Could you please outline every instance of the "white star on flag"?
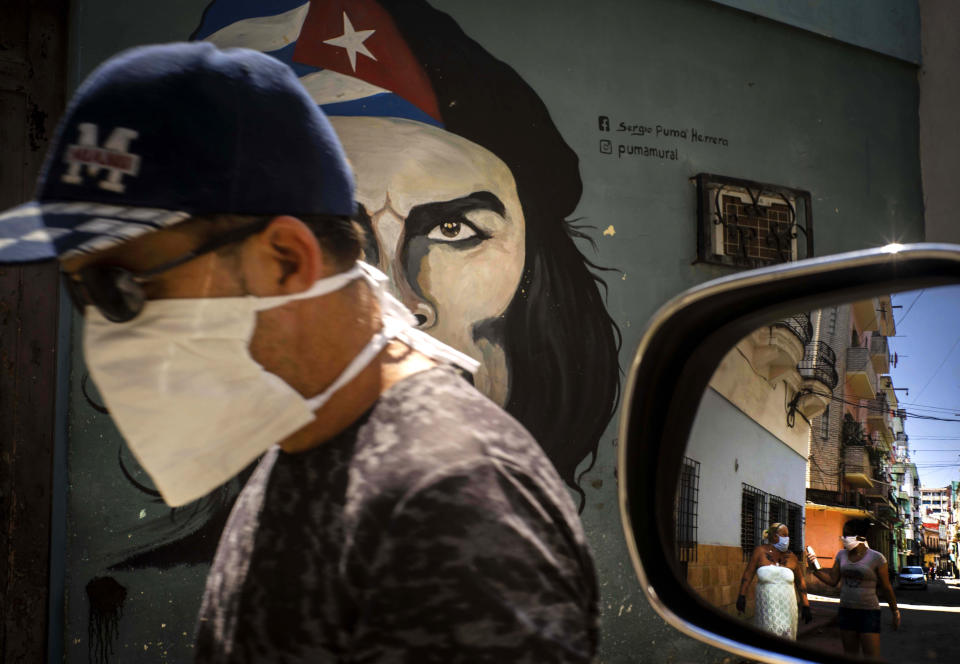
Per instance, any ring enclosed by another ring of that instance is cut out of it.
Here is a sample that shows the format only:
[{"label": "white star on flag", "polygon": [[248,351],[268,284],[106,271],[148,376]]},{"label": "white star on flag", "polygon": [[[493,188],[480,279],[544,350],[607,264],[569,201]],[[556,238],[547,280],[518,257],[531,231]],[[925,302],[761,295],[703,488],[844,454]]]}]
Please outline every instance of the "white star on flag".
[{"label": "white star on flag", "polygon": [[344,33],[340,36],[326,40],[323,43],[343,48],[346,50],[353,71],[356,71],[356,63],[357,53],[360,53],[376,61],[376,57],[364,46],[364,41],[374,34],[375,30],[364,30],[356,31],[344,10],[343,15],[344,26],[343,27]]}]

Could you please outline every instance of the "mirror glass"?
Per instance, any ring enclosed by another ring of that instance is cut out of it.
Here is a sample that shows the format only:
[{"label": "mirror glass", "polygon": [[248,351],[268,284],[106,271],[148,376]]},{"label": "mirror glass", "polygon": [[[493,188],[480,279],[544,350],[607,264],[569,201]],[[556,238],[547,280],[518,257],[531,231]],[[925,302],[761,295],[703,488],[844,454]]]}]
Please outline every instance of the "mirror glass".
[{"label": "mirror glass", "polygon": [[[676,554],[688,583],[707,602],[737,619],[808,645],[835,653],[856,648],[895,662],[960,662],[960,642],[952,637],[960,624],[960,581],[957,568],[957,526],[960,507],[960,285],[919,291],[879,294],[869,299],[794,314],[760,327],[732,347],[717,368],[697,411],[678,484],[675,514]],[[886,589],[894,594],[900,615],[899,629],[895,631]],[[806,548],[813,550],[819,574],[807,560]],[[841,535],[853,535],[849,552]],[[809,603],[810,614],[796,608]]]}]

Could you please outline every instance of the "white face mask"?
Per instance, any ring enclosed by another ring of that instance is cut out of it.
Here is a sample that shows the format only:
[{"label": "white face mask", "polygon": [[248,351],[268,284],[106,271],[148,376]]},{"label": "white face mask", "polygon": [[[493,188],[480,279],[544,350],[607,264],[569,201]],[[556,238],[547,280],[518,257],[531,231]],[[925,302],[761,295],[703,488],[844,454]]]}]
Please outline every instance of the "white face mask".
[{"label": "white face mask", "polygon": [[779,536],[778,542],[772,544],[778,551],[784,552],[788,549],[789,543],[789,536]]},{"label": "white face mask", "polygon": [[[180,506],[201,497],[233,477],[268,448],[315,420],[314,412],[365,368],[392,339],[398,339],[427,356],[474,372],[480,364],[412,326],[417,323],[411,313],[386,291],[387,277],[371,266],[359,262],[350,270],[318,281],[302,293],[272,297],[240,297],[150,300],[138,317],[127,323],[110,323],[91,305],[85,311],[84,353],[89,370],[119,430],[169,506]],[[307,400],[275,374],[266,371],[250,356],[249,343],[255,330],[258,311],[274,308],[292,301],[316,297],[339,290],[360,277],[368,283],[379,301],[383,326],[327,389]]]},{"label": "white face mask", "polygon": [[858,539],[857,536],[842,536],[841,538],[844,548],[849,551],[857,547],[858,545],[863,544],[866,546],[866,542]]}]

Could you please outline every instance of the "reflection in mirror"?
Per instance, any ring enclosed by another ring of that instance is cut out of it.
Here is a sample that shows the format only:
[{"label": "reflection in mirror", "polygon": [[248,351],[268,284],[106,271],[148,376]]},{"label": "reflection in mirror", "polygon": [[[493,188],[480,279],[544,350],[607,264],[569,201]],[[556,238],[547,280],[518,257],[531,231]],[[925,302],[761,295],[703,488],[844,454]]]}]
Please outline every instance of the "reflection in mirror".
[{"label": "reflection in mirror", "polygon": [[729,351],[715,371],[696,415],[678,485],[675,514],[676,554],[688,583],[707,603],[756,627],[831,652],[859,653],[897,662],[960,662],[960,642],[953,637],[960,622],[960,583],[957,572],[957,527],[960,510],[960,286],[889,294],[785,317],[755,330]]}]

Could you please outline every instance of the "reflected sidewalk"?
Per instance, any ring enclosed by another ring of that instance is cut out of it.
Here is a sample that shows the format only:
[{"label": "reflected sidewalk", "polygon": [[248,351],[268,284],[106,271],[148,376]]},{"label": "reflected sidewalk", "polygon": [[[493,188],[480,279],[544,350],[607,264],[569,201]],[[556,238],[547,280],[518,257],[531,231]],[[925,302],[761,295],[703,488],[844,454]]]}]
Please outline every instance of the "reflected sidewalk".
[{"label": "reflected sidewalk", "polygon": [[813,620],[808,624],[803,624],[802,618],[798,627],[797,640],[802,640],[806,637],[820,636],[831,629],[836,629],[835,625],[838,605],[834,603],[818,601],[811,599],[810,604]]}]

